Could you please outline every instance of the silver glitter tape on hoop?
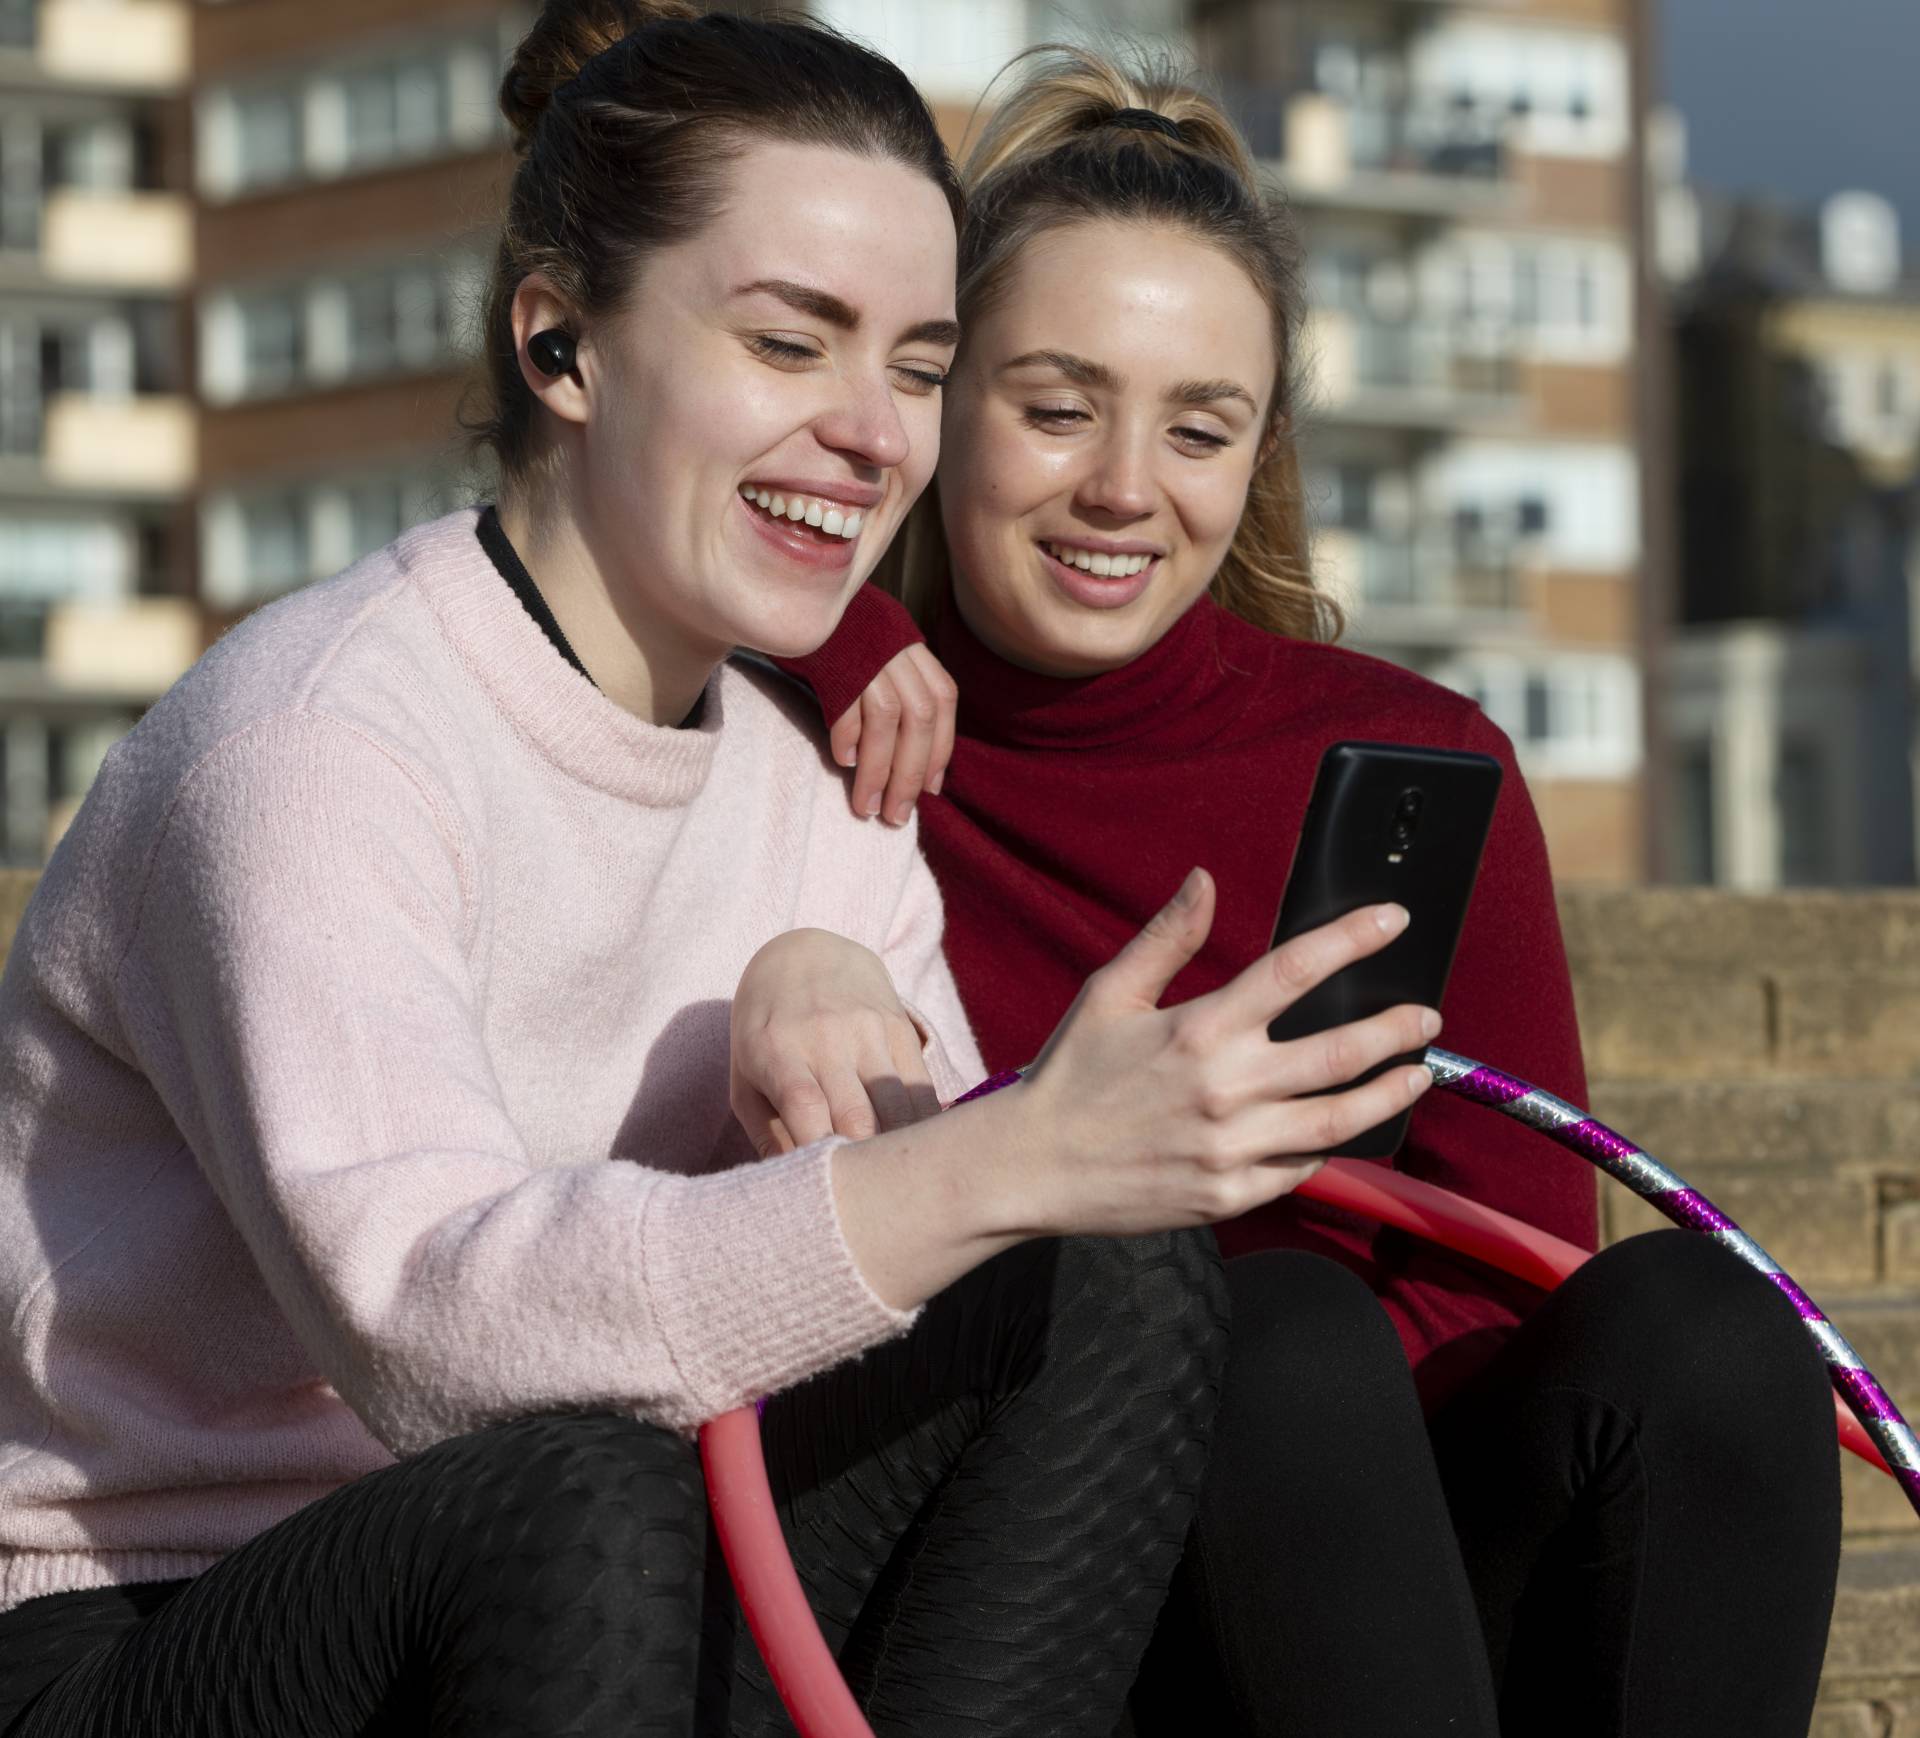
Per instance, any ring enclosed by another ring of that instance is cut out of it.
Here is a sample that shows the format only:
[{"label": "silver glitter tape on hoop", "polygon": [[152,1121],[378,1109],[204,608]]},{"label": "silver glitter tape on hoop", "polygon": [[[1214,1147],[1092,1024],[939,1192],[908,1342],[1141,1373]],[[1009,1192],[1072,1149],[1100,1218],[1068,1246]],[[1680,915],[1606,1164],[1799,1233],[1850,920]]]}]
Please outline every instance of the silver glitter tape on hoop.
[{"label": "silver glitter tape on hoop", "polygon": [[1673,1172],[1579,1108],[1500,1070],[1440,1049],[1429,1049],[1424,1057],[1436,1086],[1493,1108],[1545,1134],[1632,1190],[1677,1224],[1710,1237],[1772,1281],[1790,1301],[1817,1343],[1835,1388],[1881,1452],[1916,1512],[1920,1514],[1920,1440],[1845,1338],[1797,1283],[1733,1220]]}]

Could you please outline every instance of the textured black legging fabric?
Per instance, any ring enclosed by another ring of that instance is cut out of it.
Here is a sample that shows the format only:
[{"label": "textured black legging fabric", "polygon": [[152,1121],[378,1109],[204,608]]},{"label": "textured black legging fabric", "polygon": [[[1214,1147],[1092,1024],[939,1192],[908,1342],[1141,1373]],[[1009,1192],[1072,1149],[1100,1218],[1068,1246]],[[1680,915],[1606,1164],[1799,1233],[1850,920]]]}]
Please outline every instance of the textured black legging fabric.
[{"label": "textured black legging fabric", "polygon": [[[1142,1738],[1208,1734],[1353,1738],[1494,1730],[1469,1680],[1484,1673],[1497,1696],[1499,1730],[1518,1738],[1804,1738],[1810,1722],[1837,1575],[1840,1522],[1837,1444],[1825,1367],[1791,1308],[1770,1284],[1705,1238],[1670,1230],[1634,1238],[1601,1253],[1543,1302],[1469,1388],[1421,1431],[1409,1388],[1381,1374],[1377,1338],[1350,1286],[1322,1285],[1303,1309],[1300,1269],[1268,1255],[1230,1263],[1234,1339],[1207,1491],[1133,1710]],[[1166,1686],[1181,1675],[1197,1694],[1219,1687],[1197,1725]],[[1460,1562],[1473,1601],[1463,1625]]]},{"label": "textured black legging fabric", "polygon": [[[318,1501],[190,1582],[42,1598],[0,1616],[0,1730],[9,1738],[252,1738],[442,1738],[787,1731],[709,1551],[697,1457],[689,1443],[634,1421],[591,1415],[524,1419],[443,1444]],[[1202,1472],[1224,1351],[1225,1289],[1209,1237],[1029,1243],[984,1265],[931,1303],[911,1334],[773,1401],[764,1420],[770,1473],[804,1581],[879,1734],[1043,1731],[1103,1738],[1112,1729],[1187,1531]]]}]

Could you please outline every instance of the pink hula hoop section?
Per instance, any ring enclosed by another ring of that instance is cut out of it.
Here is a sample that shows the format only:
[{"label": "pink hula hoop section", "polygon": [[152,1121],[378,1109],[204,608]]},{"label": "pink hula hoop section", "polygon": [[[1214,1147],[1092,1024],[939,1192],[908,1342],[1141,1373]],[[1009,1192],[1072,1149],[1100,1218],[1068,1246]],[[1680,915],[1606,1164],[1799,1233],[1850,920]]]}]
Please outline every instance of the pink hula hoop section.
[{"label": "pink hula hoop section", "polygon": [[[1438,1087],[1490,1107],[1539,1131],[1647,1200],[1674,1223],[1711,1237],[1775,1284],[1793,1305],[1821,1351],[1836,1391],[1837,1430],[1844,1447],[1892,1475],[1920,1514],[1920,1441],[1850,1345],[1807,1295],[1752,1238],[1684,1180],[1579,1108],[1511,1075],[1442,1050],[1430,1049],[1425,1058]],[[710,1422],[700,1431],[700,1448],[717,1535],[752,1635],[801,1738],[874,1738],[819,1630],[788,1552],[768,1485],[756,1407],[743,1407]],[[1400,1229],[1551,1291],[1591,1253],[1496,1210],[1372,1163],[1333,1160],[1299,1187],[1297,1193]],[[1014,1083],[1018,1070],[993,1076],[956,1102],[964,1103]]]}]

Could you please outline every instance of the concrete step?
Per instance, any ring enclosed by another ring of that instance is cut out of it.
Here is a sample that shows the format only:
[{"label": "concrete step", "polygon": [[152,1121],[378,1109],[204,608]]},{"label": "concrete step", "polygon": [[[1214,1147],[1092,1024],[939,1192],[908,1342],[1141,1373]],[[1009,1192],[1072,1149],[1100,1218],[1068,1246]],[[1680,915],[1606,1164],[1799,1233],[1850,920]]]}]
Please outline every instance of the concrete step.
[{"label": "concrete step", "polygon": [[1809,1738],[1920,1738],[1920,1541],[1873,1548],[1851,1546],[1844,1555],[1822,1682],[1821,1702]]}]

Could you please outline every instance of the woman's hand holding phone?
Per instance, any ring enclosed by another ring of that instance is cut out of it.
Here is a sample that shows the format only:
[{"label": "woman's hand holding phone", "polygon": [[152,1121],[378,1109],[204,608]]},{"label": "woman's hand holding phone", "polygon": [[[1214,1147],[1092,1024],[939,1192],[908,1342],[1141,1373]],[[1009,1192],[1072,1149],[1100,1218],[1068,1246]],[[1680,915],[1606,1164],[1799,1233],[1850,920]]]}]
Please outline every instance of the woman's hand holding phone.
[{"label": "woman's hand holding phone", "polygon": [[1388,944],[1406,923],[1399,908],[1368,907],[1294,939],[1211,994],[1167,1010],[1158,998],[1205,941],[1215,908],[1212,879],[1196,870],[1175,900],[1090,979],[1021,1083],[946,1113],[838,1149],[833,1164],[835,1198],[847,1247],[874,1291],[898,1308],[912,1308],[999,1251],[1031,1237],[1084,1234],[1131,1235],[1226,1219],[1286,1193],[1317,1169],[1326,1150],[1408,1107],[1432,1082],[1424,1067],[1389,1068],[1362,1086],[1345,1084],[1396,1055],[1420,1050],[1439,1029],[1433,1011],[1409,1005],[1291,1042],[1274,1043],[1266,1030],[1278,1013],[1332,973]]},{"label": "woman's hand holding phone", "polygon": [[1272,1042],[1267,1027],[1287,1007],[1333,973],[1389,944],[1406,927],[1406,912],[1394,904],[1368,907],[1306,933],[1253,963],[1222,989],[1168,1010],[1157,1006],[1162,993],[1207,939],[1214,911],[1214,883],[1197,869],[1176,896],[1111,962],[1093,975],[1018,1089],[1028,1124],[1018,1176],[1007,1179],[1028,1230],[1035,1233],[1135,1233],[1226,1219],[1288,1192],[1316,1170],[1328,1149],[1408,1107],[1432,1082],[1424,1066],[1393,1068],[1362,1086],[1346,1084],[1396,1055],[1422,1049],[1440,1030],[1438,1013],[1411,1004],[1291,1042]]}]

